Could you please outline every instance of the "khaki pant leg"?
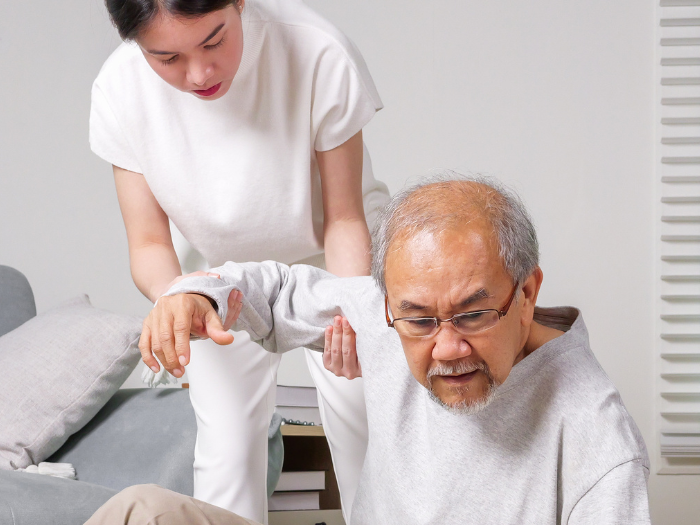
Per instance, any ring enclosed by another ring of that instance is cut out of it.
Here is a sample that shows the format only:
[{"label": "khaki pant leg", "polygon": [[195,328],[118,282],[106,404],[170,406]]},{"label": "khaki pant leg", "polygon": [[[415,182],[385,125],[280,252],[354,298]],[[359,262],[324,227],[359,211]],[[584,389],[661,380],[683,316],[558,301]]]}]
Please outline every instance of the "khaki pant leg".
[{"label": "khaki pant leg", "polygon": [[110,499],[87,521],[85,525],[260,525],[255,522],[243,518],[226,510],[154,485],[137,485],[125,489]]}]

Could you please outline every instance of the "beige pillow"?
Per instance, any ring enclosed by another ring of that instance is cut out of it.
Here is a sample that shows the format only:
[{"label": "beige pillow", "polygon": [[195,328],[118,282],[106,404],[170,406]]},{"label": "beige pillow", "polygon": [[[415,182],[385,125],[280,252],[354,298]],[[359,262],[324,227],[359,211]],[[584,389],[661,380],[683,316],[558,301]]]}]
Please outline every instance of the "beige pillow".
[{"label": "beige pillow", "polygon": [[140,356],[137,345],[142,323],[141,318],[112,313],[92,307],[87,295],[82,295],[31,319],[14,330],[0,337],[0,469],[9,470],[39,463],[59,449],[71,435],[84,426],[104,405],[120,387],[139,361]]}]

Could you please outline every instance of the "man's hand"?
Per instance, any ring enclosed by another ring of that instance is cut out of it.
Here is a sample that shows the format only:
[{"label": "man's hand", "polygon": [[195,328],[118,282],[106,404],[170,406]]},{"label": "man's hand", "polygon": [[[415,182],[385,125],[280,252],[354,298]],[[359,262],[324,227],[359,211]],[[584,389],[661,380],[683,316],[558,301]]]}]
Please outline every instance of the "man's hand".
[{"label": "man's hand", "polygon": [[210,338],[221,346],[233,343],[233,336],[227,331],[237,319],[242,307],[242,293],[234,289],[229,296],[227,317],[223,325],[214,307],[206,296],[195,294],[182,294],[161,297],[144,322],[139,345],[143,360],[155,373],[160,370],[156,356],[167,370],[176,377],[181,377],[184,373],[184,368],[190,361],[190,348],[189,343],[191,335],[202,338]]},{"label": "man's hand", "polygon": [[323,360],[325,368],[339,377],[344,377],[348,379],[353,379],[362,376],[361,368],[356,351],[356,334],[345,317],[335,316],[333,325],[326,327]]}]

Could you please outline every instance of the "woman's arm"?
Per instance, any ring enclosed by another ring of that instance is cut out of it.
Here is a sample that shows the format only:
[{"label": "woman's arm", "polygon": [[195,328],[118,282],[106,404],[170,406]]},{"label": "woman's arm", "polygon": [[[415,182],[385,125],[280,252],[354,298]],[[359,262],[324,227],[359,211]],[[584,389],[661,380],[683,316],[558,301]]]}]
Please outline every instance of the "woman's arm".
[{"label": "woman's arm", "polygon": [[[362,131],[338,147],[324,152],[317,152],[317,159],[321,178],[324,214],[324,242],[326,269],[330,272],[342,277],[349,276],[369,275],[371,262],[370,249],[370,235],[364,214],[362,188],[363,148]],[[323,359],[325,367],[336,375],[352,379],[362,375],[355,347],[355,333],[347,321],[338,317],[334,321],[334,325],[327,327]]]},{"label": "woman's arm", "polygon": [[138,289],[153,303],[168,290],[172,281],[182,273],[172,242],[168,218],[156,200],[142,175],[113,166],[117,194],[127,234],[132,278]]},{"label": "woman's arm", "polygon": [[327,271],[339,276],[349,276],[370,275],[370,236],[364,214],[362,188],[363,146],[361,131],[339,147],[323,152],[316,152],[321,178],[324,215],[324,246]]}]

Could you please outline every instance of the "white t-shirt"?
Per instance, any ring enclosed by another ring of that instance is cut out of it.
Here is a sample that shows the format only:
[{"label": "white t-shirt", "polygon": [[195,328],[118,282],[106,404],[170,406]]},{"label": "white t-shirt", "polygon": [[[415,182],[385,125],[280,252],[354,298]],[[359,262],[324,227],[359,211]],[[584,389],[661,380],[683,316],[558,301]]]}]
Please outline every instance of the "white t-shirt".
[{"label": "white t-shirt", "polygon": [[[90,124],[91,150],[111,164],[144,175],[153,195],[173,223],[212,266],[234,261],[259,261],[269,259],[290,263],[306,259],[323,252],[323,212],[320,177],[315,152],[333,149],[353,137],[383,106],[363,58],[353,43],[331,24],[299,0],[247,0],[242,16],[244,47],[241,64],[228,92],[218,100],[204,101],[170,86],[149,67],[137,44],[123,44],[108,58],[93,85]],[[366,148],[363,170],[364,205],[368,223],[389,198],[386,186],[374,179]]]}]

